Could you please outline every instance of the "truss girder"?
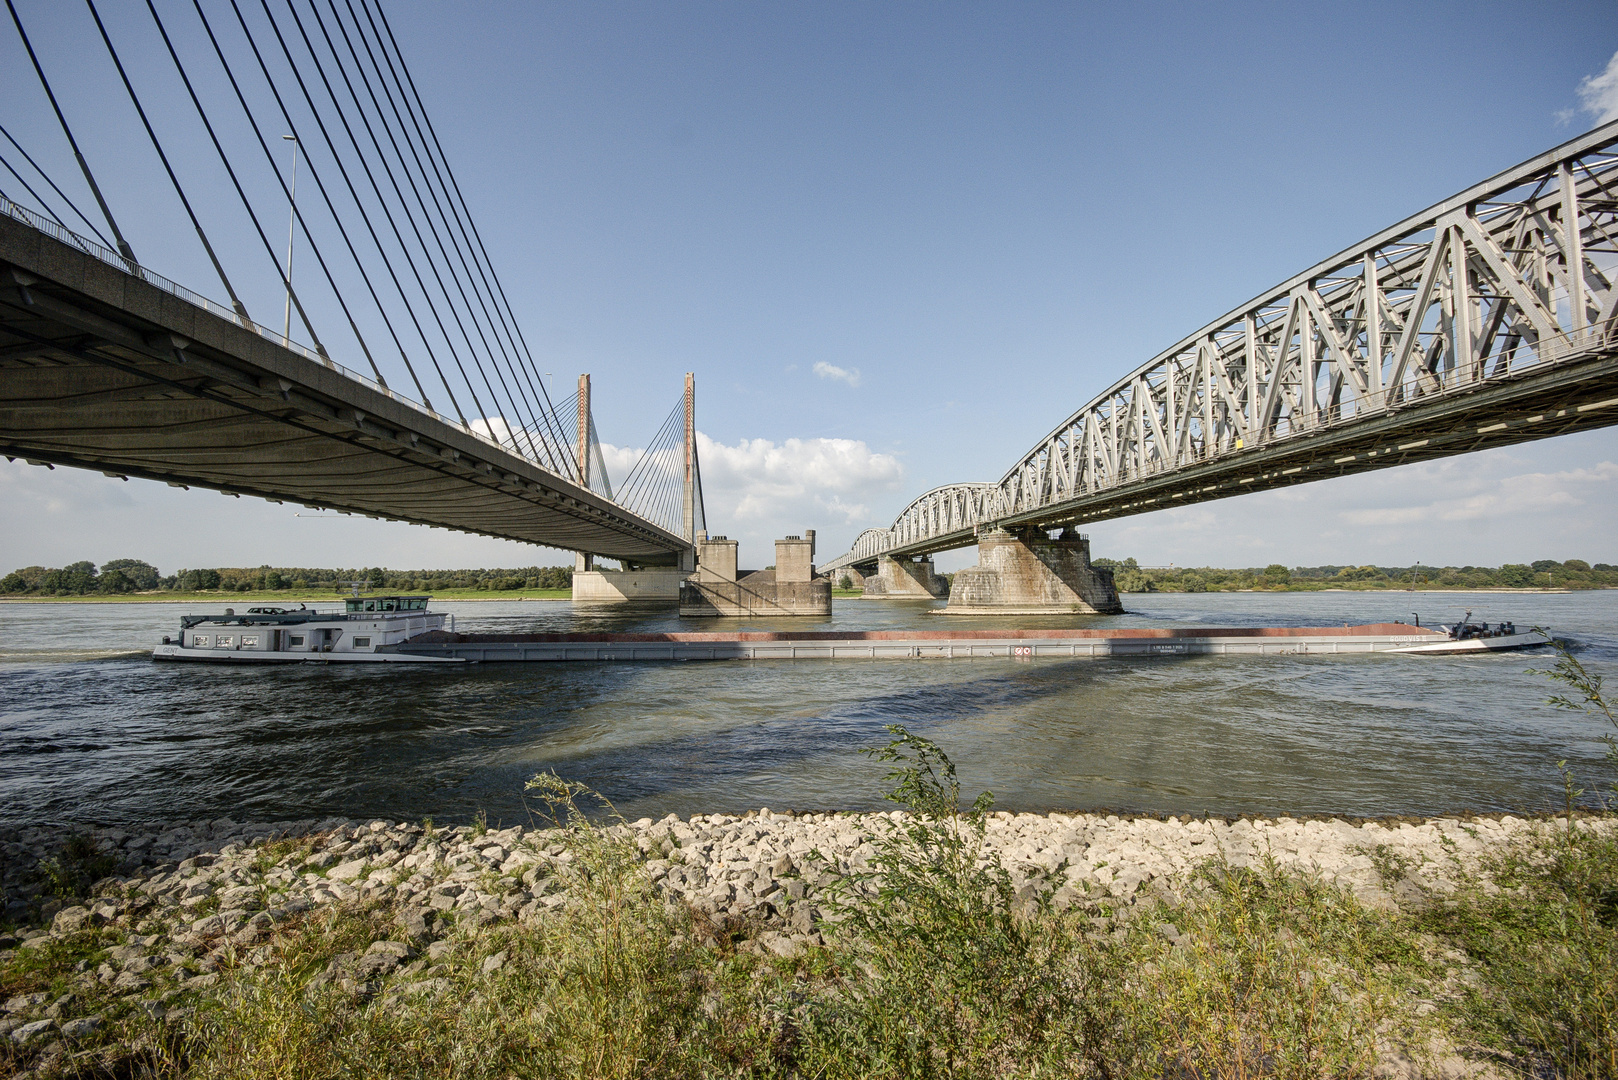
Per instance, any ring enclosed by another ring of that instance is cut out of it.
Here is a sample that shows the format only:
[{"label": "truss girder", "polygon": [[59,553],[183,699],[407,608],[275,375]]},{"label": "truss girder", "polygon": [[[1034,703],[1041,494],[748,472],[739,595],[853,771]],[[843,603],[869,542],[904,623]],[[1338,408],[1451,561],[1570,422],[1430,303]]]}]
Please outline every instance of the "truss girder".
[{"label": "truss girder", "polygon": [[[1178,504],[1286,483],[1300,472],[1316,479],[1311,447],[1355,448],[1339,472],[1397,464],[1414,425],[1458,423],[1500,432],[1499,438],[1441,440],[1451,454],[1572,428],[1527,424],[1531,413],[1573,409],[1573,427],[1618,423],[1618,412],[1599,401],[1610,392],[1610,360],[1618,351],[1618,133],[1616,121],[1506,171],[1323,261],[1203,327],[1122,378],[1039,441],[994,485],[951,485],[921,496],[887,530],[868,530],[835,566],[871,561],[881,552],[914,553],[970,544],[979,528],[1008,523],[1055,526],[1162,508],[1158,499],[1133,499],[1132,490],[1175,488]],[[1217,482],[1189,491],[1175,477],[1251,473],[1259,460],[1289,463],[1266,479],[1251,475],[1243,488]],[[1509,383],[1498,417],[1482,415],[1461,400]],[[1397,440],[1388,446],[1362,446],[1355,427]],[[944,514],[945,493],[968,491],[972,496]],[[1540,385],[1556,398],[1539,400],[1530,388]]]}]

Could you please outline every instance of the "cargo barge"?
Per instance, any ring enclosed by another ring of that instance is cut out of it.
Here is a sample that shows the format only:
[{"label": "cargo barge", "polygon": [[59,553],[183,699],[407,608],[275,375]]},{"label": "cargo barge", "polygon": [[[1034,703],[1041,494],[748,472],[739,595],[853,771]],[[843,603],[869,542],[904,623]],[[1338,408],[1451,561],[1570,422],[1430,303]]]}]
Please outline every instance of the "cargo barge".
[{"label": "cargo barge", "polygon": [[[1436,652],[1455,642],[1448,632],[1398,622],[1336,627],[1149,628],[741,632],[463,634],[439,630],[390,648],[406,655],[483,662],[618,662],[651,661],[922,659],[1118,657],[1168,657],[1202,655],[1298,655],[1391,652]],[[1546,639],[1520,634],[1522,645],[1542,644]]]},{"label": "cargo barge", "polygon": [[1426,654],[1479,653],[1544,645],[1550,640],[1538,631],[1519,633],[1514,626],[1462,623],[1434,629],[1398,622],[1336,627],[1200,627],[946,630],[466,634],[455,632],[453,616],[427,611],[429,596],[354,596],[338,611],[261,607],[182,617],[179,635],[165,638],[152,655],[159,660],[246,664],[315,662],[324,663],[611,662],[656,661],[1038,658],[1344,654],[1382,652]]}]

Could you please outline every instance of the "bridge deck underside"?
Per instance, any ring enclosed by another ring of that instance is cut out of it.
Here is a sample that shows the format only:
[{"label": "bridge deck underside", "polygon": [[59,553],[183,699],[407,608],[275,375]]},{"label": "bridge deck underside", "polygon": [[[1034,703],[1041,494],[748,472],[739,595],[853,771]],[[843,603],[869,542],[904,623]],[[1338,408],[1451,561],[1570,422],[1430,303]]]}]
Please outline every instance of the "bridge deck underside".
[{"label": "bridge deck underside", "polygon": [[686,542],[579,486],[364,383],[276,344],[9,219],[0,217],[0,454],[447,528],[652,564],[674,563]]},{"label": "bridge deck underside", "polygon": [[[1234,451],[1220,457],[983,524],[980,528],[1030,526],[1050,528],[1088,523],[1400,465],[1618,424],[1618,356],[1603,350],[1580,362],[1525,374],[1519,379],[1482,386],[1474,394],[1442,398],[1429,405],[1410,407],[1271,446]],[[976,530],[968,528],[932,536],[882,552],[897,558],[935,553],[976,544]],[[875,566],[875,556],[865,562],[847,564]]]}]

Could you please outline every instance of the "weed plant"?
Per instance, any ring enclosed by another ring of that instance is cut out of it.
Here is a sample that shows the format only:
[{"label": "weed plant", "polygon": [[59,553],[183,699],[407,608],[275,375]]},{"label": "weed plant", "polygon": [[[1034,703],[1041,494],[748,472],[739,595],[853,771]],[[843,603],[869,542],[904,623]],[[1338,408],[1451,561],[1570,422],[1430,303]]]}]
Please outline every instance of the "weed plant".
[{"label": "weed plant", "polygon": [[1487,858],[1482,869],[1489,886],[1463,889],[1452,903],[1437,906],[1420,918],[1424,929],[1454,943],[1476,961],[1482,980],[1466,988],[1458,1007],[1462,1020],[1483,1045],[1504,1053],[1531,1075],[1583,1080],[1618,1077],[1618,839],[1610,830],[1545,826],[1533,842]]},{"label": "weed plant", "polygon": [[[893,724],[893,741],[873,754],[878,760],[895,764],[886,777],[895,786],[888,798],[905,806],[909,815],[873,838],[875,853],[866,867],[845,866],[822,903],[835,925],[831,989],[821,996],[803,1038],[802,1066],[808,1074],[842,1075],[857,1061],[871,1077],[982,1077],[1032,1073],[1119,1075],[1119,1034],[1126,1021],[1122,997],[1113,991],[1123,967],[1123,952],[1112,941],[1085,934],[1074,920],[1057,919],[1044,903],[1020,912],[1011,876],[985,842],[992,795],[985,791],[963,812],[954,764],[936,744]],[[820,854],[816,860],[830,871],[832,861]]]},{"label": "weed plant", "polygon": [[69,833],[59,853],[39,861],[38,871],[48,892],[59,897],[68,898],[86,895],[96,881],[111,874],[116,867],[116,857],[100,851],[92,839],[80,833]]}]

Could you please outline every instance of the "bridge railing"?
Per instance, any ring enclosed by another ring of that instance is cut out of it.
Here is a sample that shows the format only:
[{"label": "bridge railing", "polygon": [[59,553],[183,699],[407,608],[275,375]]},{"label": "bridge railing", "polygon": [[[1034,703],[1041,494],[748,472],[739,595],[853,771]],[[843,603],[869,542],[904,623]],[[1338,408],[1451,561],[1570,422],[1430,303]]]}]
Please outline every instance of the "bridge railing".
[{"label": "bridge railing", "polygon": [[398,393],[373,379],[345,366],[281,333],[242,317],[235,311],[123,257],[105,246],[79,235],[36,212],[0,196],[0,212],[63,243],[82,251],[115,268],[130,274],[179,299],[245,329],[313,362],[353,380],[413,410],[447,425],[461,429],[466,434],[486,444],[519,457],[554,475],[561,475],[510,446],[467,425],[438,413],[429,406]]}]

